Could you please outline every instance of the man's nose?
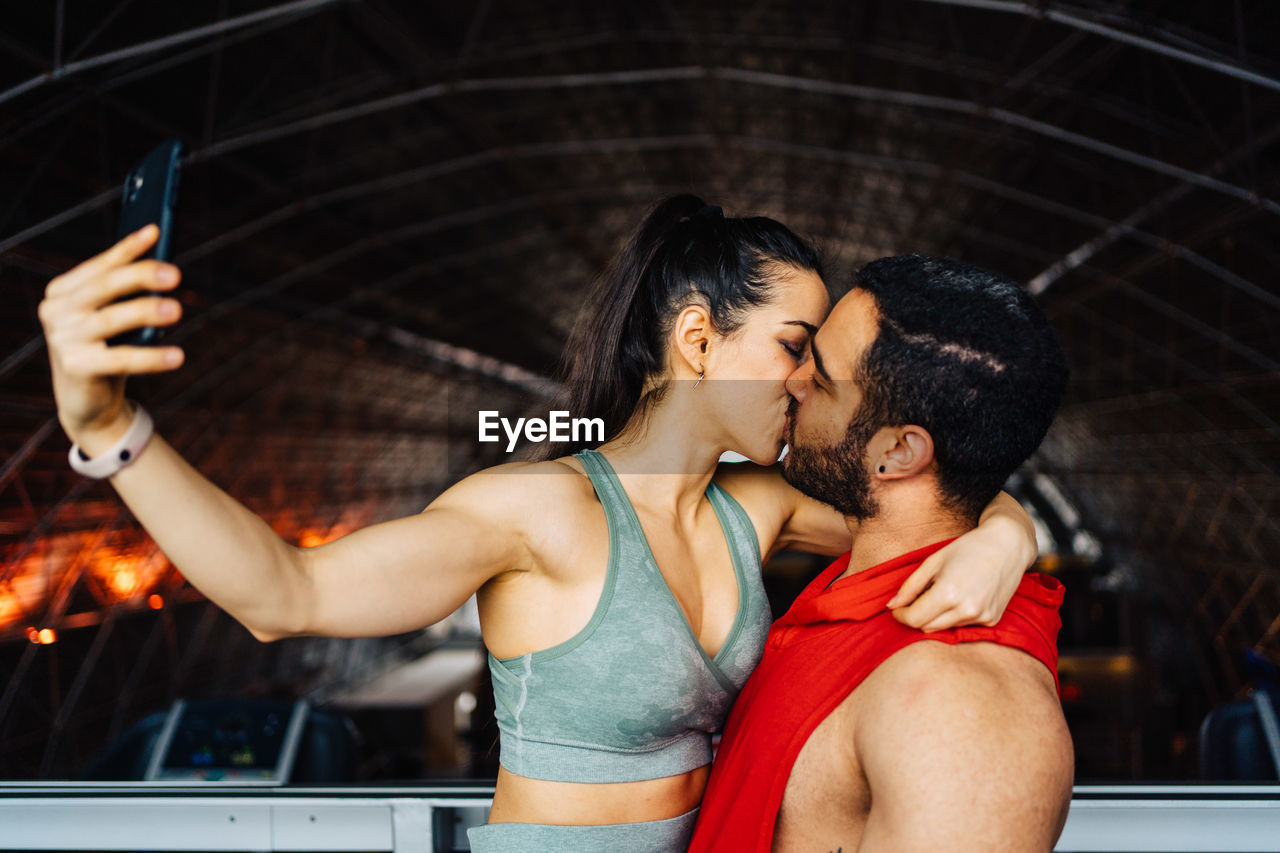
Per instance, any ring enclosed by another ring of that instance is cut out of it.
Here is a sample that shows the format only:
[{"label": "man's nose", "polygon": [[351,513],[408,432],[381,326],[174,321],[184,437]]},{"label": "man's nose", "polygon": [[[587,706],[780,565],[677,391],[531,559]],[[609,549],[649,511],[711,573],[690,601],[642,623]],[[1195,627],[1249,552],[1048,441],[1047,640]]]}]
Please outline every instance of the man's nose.
[{"label": "man's nose", "polygon": [[785,382],[786,389],[798,402],[803,402],[809,387],[812,375],[812,359],[797,367],[789,376]]}]

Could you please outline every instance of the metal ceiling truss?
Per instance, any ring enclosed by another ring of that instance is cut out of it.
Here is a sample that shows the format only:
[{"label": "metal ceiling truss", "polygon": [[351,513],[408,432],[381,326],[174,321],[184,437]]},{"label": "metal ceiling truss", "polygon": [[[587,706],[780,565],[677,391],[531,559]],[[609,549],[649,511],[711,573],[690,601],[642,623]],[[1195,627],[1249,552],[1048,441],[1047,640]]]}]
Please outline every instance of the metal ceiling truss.
[{"label": "metal ceiling truss", "polygon": [[[428,464],[415,449],[442,438],[450,425],[427,411],[452,382],[482,383],[495,394],[546,396],[553,388],[535,371],[471,344],[494,306],[538,318],[520,343],[553,352],[588,276],[600,267],[642,203],[691,186],[821,236],[839,265],[906,248],[1016,261],[1053,318],[1081,333],[1067,342],[1078,382],[1037,462],[1070,490],[1148,585],[1202,642],[1187,645],[1207,697],[1226,698],[1248,679],[1233,651],[1240,643],[1280,656],[1280,578],[1267,560],[1279,544],[1275,399],[1280,363],[1263,344],[1280,297],[1263,278],[1280,203],[1268,194],[1280,80],[1247,53],[1241,5],[1234,5],[1234,47],[1177,28],[1065,3],[931,0],[946,31],[904,35],[875,20],[879,8],[787,10],[763,0],[729,13],[679,6],[605,8],[585,25],[537,27],[531,13],[492,2],[423,11],[380,1],[301,0],[219,20],[85,57],[131,11],[127,1],[67,43],[67,9],[57,0],[51,57],[3,34],[0,49],[37,74],[0,92],[0,104],[27,106],[0,129],[0,149],[42,141],[0,219],[0,260],[18,273],[22,295],[60,264],[48,236],[109,207],[119,192],[86,180],[33,223],[25,200],[95,126],[106,159],[107,123],[82,117],[89,107],[157,134],[190,130],[127,100],[125,88],[208,61],[189,166],[245,182],[244,201],[194,217],[196,240],[176,261],[210,286],[171,340],[190,343],[194,381],[154,383],[157,416],[174,442],[228,489],[256,502],[268,490],[289,495],[294,514],[274,520],[284,529],[340,530],[353,512],[394,513],[445,486],[476,458]],[[64,772],[86,726],[120,734],[132,713],[198,684],[281,683],[302,671],[330,686],[405,650],[407,641],[289,641],[255,651],[252,673],[232,668],[249,638],[165,567],[165,607],[153,613],[116,598],[89,563],[96,550],[143,541],[119,505],[88,506],[95,486],[50,472],[58,425],[26,390],[0,403],[24,427],[0,461],[0,487],[33,522],[9,540],[0,589],[29,561],[63,559],[40,549],[53,534],[83,536],[32,624],[80,624],[75,677],[58,677],[58,646],[14,647],[0,704],[0,742],[43,745],[36,773]],[[236,52],[302,22],[313,39],[277,56],[247,91],[233,88]],[[35,381],[42,341],[25,327],[0,360],[0,379],[19,389]],[[330,486],[342,472],[313,463],[332,445],[368,464],[374,481]],[[970,35],[982,11],[1013,19],[995,56]],[[246,465],[234,450],[247,442],[292,453],[291,465],[264,453]],[[1099,77],[1120,66],[1148,75],[1130,86],[1098,87]],[[131,665],[108,664],[112,637],[137,640]],[[910,82],[896,87],[877,75],[891,67]],[[652,100],[671,113],[659,124],[646,111]],[[1221,123],[1223,91],[1240,107]],[[515,293],[504,278],[515,268],[527,285]],[[441,331],[444,317],[457,317],[458,339]],[[434,293],[432,306],[415,303],[414,288]],[[1221,238],[1249,229],[1227,254]],[[417,147],[433,151],[434,163],[414,162]]]},{"label": "metal ceiling truss", "polygon": [[[951,112],[1004,124],[1077,147],[1258,206],[1274,214],[1280,214],[1280,202],[1257,195],[1255,191],[1215,178],[1226,166],[1211,166],[1209,172],[1200,172],[1175,165],[1006,110],[959,99],[739,69],[691,66],[687,67],[590,74],[541,75],[518,78],[492,78],[440,83],[323,113],[300,120],[219,141],[191,152],[187,162],[195,164],[267,142],[454,94],[469,92],[506,92],[591,86],[602,87],[711,79],[834,96],[860,101],[878,102],[905,108]],[[110,202],[115,196],[115,191],[101,193],[1,241],[0,253]],[[1274,129],[1266,138],[1250,141],[1234,159],[1253,153],[1275,141]],[[487,155],[500,158],[506,150],[495,146]]]}]

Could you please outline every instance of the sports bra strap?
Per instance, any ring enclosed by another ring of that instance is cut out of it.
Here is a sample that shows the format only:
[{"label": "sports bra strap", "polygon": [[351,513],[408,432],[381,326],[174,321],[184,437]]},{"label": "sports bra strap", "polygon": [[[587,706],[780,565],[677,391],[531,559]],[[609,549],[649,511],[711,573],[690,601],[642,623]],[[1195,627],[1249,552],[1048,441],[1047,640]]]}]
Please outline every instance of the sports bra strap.
[{"label": "sports bra strap", "polygon": [[708,498],[720,519],[731,548],[736,549],[738,553],[734,554],[735,561],[741,560],[744,567],[754,567],[762,565],[760,549],[754,525],[746,511],[737,500],[718,484],[713,481],[709,486],[706,493]]},{"label": "sports bra strap", "polygon": [[[646,537],[634,509],[613,468],[598,450],[585,449],[573,455],[580,460],[604,508],[611,532],[619,536],[636,537],[643,541]],[[725,529],[730,548],[738,552],[732,555],[736,565],[740,560],[744,566],[759,566],[762,561],[753,523],[743,507],[727,491],[712,481],[705,493]]]},{"label": "sports bra strap", "polygon": [[629,500],[620,482],[612,468],[599,452],[591,449],[586,449],[573,455],[581,461],[591,483],[605,511],[611,533],[620,538],[630,538],[637,537],[643,541],[644,534],[633,511]]}]

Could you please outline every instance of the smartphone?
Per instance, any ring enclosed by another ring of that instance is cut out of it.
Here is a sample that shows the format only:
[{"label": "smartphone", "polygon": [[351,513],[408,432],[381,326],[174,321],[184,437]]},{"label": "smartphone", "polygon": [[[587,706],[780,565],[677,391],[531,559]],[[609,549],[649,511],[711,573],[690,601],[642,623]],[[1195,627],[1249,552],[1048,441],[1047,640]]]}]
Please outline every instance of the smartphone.
[{"label": "smartphone", "polygon": [[[184,150],[182,142],[177,139],[169,139],[148,153],[128,175],[124,183],[118,240],[153,222],[159,227],[158,241],[139,259],[152,258],[163,261],[169,261],[181,163]],[[148,326],[120,334],[106,341],[110,345],[147,346],[157,344],[162,334],[163,328]],[[143,293],[129,298],[151,294]]]}]

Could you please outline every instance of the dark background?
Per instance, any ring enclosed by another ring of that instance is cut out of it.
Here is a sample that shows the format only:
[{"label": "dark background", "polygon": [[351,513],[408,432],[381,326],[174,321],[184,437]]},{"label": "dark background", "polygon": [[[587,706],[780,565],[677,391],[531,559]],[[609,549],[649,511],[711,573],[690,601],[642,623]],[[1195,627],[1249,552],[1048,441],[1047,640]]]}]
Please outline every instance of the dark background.
[{"label": "dark background", "polygon": [[[1043,523],[1043,567],[1067,582],[1061,670],[1080,779],[1186,779],[1197,776],[1197,730],[1207,711],[1254,686],[1257,662],[1280,660],[1278,327],[1280,246],[1280,8],[1271,2],[769,2],[331,2],[9,3],[0,22],[0,719],[0,777],[74,778],[109,738],[180,696],[304,696],[322,704],[370,675],[448,643],[475,642],[472,629],[380,640],[293,640],[262,647],[186,585],[104,486],[74,476],[54,416],[36,308],[48,279],[113,242],[120,180],[145,151],[172,134],[189,141],[176,241],[188,314],[175,336],[189,353],[182,372],[132,384],[166,436],[198,466],[296,542],[319,543],[363,524],[417,511],[463,472],[495,460],[447,440],[456,412],[529,405],[537,378],[550,374],[587,286],[650,204],[669,193],[693,190],[732,214],[770,214],[823,245],[837,293],[859,263],[904,251],[949,255],[1005,272],[1036,291],[1068,350],[1074,378],[1060,417],[1041,451],[1010,486]],[[367,778],[488,771],[485,686],[472,684],[480,705],[456,727],[469,747],[430,745],[447,710],[351,711],[365,732]],[[779,609],[818,565],[788,554],[769,570]]]}]

